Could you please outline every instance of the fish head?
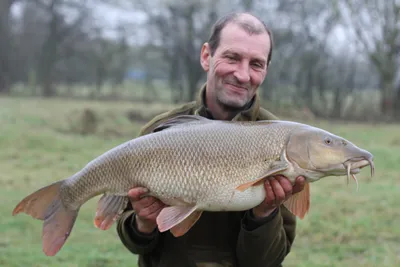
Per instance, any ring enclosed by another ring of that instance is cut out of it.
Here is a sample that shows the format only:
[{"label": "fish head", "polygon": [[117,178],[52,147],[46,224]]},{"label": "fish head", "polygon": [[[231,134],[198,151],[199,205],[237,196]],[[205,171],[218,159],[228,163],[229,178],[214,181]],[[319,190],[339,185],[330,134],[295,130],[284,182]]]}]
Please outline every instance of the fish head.
[{"label": "fish head", "polygon": [[304,176],[308,182],[313,182],[327,176],[333,176],[352,175],[355,180],[355,174],[359,173],[362,168],[369,165],[371,169],[371,176],[374,176],[374,170],[373,155],[366,150],[360,148],[351,142],[341,137],[321,129],[313,127],[305,127],[295,130],[290,136],[286,150],[286,155],[288,160],[302,170]]}]

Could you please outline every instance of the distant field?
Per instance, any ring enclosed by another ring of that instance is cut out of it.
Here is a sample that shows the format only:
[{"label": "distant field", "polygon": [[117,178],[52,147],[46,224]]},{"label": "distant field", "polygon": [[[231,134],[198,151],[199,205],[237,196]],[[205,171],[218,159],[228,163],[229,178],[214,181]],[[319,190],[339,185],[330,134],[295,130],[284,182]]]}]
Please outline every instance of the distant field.
[{"label": "distant field", "polygon": [[[157,105],[111,102],[97,102],[8,98],[0,98],[0,198],[1,202],[0,253],[0,266],[104,266],[135,266],[136,258],[125,249],[119,240],[114,227],[108,231],[103,232],[93,226],[93,219],[98,198],[93,199],[82,207],[71,235],[57,257],[47,257],[42,253],[41,244],[42,222],[22,214],[15,217],[11,216],[12,210],[21,199],[34,190],[57,180],[65,178],[80,169],[90,160],[118,144],[135,136],[145,121],[170,107],[165,105]],[[400,125],[383,125],[375,126],[363,124],[330,123],[326,121],[314,121],[309,123],[324,128],[349,139],[375,154],[376,174],[373,179],[369,179],[369,170],[365,170],[358,176],[360,187],[357,193],[353,181],[347,187],[345,178],[328,178],[312,185],[312,195],[311,212],[303,221],[299,221],[297,235],[292,251],[285,262],[285,266],[400,266],[400,229],[399,225],[400,211]],[[84,108],[90,116],[82,120]],[[88,128],[84,124],[93,125]]]}]

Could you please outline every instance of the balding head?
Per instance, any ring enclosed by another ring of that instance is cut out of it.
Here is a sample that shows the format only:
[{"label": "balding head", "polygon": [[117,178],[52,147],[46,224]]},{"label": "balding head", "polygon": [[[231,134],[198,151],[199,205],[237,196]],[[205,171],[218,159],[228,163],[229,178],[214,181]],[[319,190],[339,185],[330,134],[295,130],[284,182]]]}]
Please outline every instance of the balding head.
[{"label": "balding head", "polygon": [[268,56],[268,66],[270,62],[272,55],[272,49],[273,45],[271,32],[262,20],[251,14],[246,12],[241,12],[237,13],[231,13],[226,15],[222,17],[213,25],[210,37],[208,41],[210,48],[212,57],[219,45],[221,37],[221,32],[228,24],[233,23],[239,26],[244,30],[250,35],[257,34],[255,35],[266,33],[270,36],[270,50]]}]

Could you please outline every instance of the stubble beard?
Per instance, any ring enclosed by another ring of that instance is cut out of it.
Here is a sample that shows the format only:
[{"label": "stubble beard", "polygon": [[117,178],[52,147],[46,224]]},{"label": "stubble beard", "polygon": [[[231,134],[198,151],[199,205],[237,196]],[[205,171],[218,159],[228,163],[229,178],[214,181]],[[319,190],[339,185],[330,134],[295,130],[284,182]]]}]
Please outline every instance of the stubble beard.
[{"label": "stubble beard", "polygon": [[247,104],[248,104],[248,100],[246,99],[233,99],[230,97],[224,94],[224,92],[219,91],[219,93],[217,93],[217,102],[221,108],[222,107],[226,112],[238,112],[244,109]]}]

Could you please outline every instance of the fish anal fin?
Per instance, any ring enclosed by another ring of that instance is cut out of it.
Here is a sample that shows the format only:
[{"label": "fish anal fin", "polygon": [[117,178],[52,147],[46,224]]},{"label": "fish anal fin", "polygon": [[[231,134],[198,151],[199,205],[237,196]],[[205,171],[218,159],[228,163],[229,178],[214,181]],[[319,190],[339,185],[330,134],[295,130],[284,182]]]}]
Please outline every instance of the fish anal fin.
[{"label": "fish anal fin", "polygon": [[187,233],[198,220],[200,218],[203,211],[195,211],[191,214],[185,219],[180,223],[171,228],[170,231],[175,237],[178,237],[183,235]]},{"label": "fish anal fin", "polygon": [[284,162],[279,162],[281,161],[272,163],[270,167],[269,166],[269,171],[262,175],[258,178],[249,182],[240,185],[235,189],[242,192],[246,190],[252,186],[258,185],[260,183],[265,179],[268,177],[275,175],[282,171],[283,171],[288,168],[288,164]]},{"label": "fish anal fin", "polygon": [[110,195],[105,194],[99,199],[96,214],[94,220],[94,225],[98,228],[104,230],[109,229],[112,225],[118,218],[128,203],[128,197],[124,196]]},{"label": "fish anal fin", "polygon": [[[163,208],[159,215],[157,217],[157,223],[159,231],[162,232],[169,230],[182,222],[187,218],[194,212],[196,211],[196,206],[192,205],[194,206],[172,206]],[[181,231],[179,226],[178,228],[177,226],[176,231]],[[189,220],[188,223],[189,225]]]},{"label": "fish anal fin", "polygon": [[303,190],[291,196],[288,200],[284,202],[284,205],[291,213],[295,215],[301,219],[303,219],[308,212],[310,208],[310,186],[308,182],[306,182]]}]

